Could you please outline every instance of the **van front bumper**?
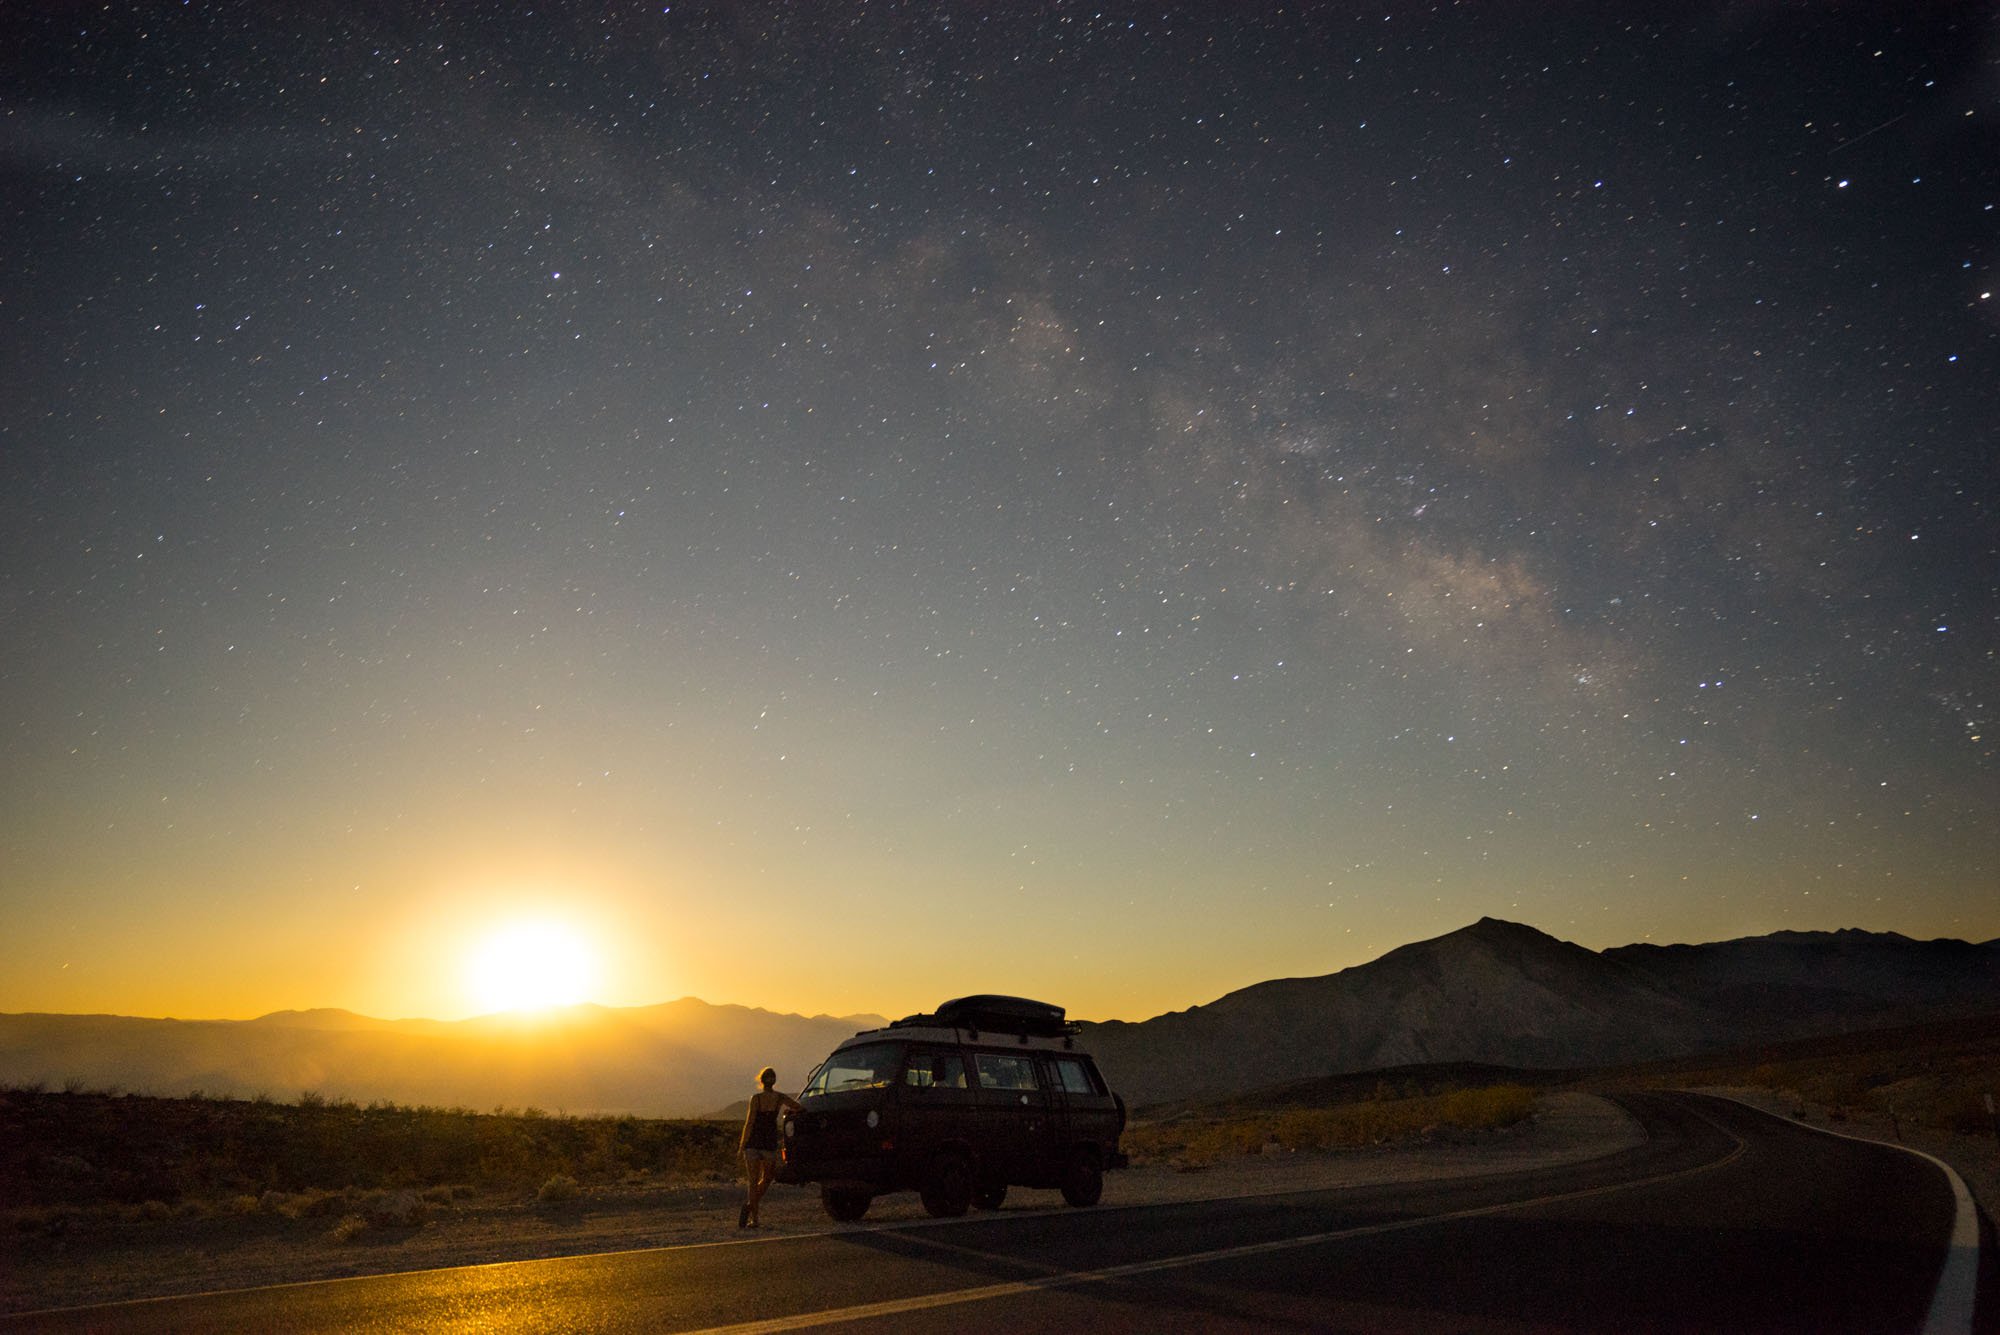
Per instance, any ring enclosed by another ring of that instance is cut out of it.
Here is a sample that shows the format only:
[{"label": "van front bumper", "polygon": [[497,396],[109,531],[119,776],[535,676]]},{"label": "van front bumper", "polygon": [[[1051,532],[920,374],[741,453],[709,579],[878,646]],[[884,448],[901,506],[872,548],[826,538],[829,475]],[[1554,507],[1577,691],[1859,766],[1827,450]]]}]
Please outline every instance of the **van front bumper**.
[{"label": "van front bumper", "polygon": [[865,1187],[872,1190],[885,1191],[893,1189],[893,1171],[891,1162],[877,1156],[829,1158],[794,1158],[788,1155],[780,1160],[777,1182],[795,1185],[818,1183],[847,1187]]}]

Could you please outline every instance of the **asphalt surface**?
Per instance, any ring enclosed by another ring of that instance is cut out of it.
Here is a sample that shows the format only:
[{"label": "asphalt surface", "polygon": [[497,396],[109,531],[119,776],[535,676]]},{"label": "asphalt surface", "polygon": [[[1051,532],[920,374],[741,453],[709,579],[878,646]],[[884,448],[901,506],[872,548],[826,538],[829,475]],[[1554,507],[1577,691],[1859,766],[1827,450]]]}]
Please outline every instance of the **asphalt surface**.
[{"label": "asphalt surface", "polygon": [[[1148,1207],[973,1216],[943,1225],[848,1228],[822,1235],[421,1272],[33,1314],[0,1321],[0,1331],[625,1331],[841,1329],[1063,1331],[1506,1331],[1921,1332],[1930,1313],[1957,1205],[1940,1170],[1890,1147],[1833,1138],[1723,1101],[1688,1095],[1633,1095],[1621,1099],[1649,1132],[1643,1146],[1585,1164],[1505,1176]],[[1990,1254],[1974,1329],[1995,1325]]]}]

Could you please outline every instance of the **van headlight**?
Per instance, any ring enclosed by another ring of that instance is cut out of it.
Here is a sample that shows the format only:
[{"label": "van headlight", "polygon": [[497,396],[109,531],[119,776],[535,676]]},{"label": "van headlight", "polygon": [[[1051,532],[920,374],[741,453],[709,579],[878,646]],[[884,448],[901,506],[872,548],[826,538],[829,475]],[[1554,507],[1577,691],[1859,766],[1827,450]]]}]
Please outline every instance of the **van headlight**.
[{"label": "van headlight", "polygon": [[880,1120],[879,1112],[875,1110],[870,1110],[866,1115],[866,1124],[868,1128],[873,1129],[879,1126]]}]

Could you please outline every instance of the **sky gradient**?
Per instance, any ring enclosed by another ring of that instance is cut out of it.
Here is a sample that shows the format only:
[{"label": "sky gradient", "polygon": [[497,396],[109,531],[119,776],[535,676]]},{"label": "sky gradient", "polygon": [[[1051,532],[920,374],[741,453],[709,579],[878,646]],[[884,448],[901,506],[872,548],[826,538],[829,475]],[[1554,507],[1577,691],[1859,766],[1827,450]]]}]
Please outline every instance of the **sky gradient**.
[{"label": "sky gradient", "polygon": [[1082,1018],[1143,1018],[1270,977],[1331,972],[1492,913],[1592,947],[1850,926],[1981,940],[1999,935],[2000,450],[2000,23],[1989,5],[949,5],[153,4],[13,6],[0,26],[0,820],[0,1009],[227,1017],[326,1004],[387,1016],[468,1014],[461,965],[477,938],[524,915],[582,934],[601,963],[592,1000],[633,1005],[688,995],[786,1010],[901,1014],[971,990],[1047,996]]}]

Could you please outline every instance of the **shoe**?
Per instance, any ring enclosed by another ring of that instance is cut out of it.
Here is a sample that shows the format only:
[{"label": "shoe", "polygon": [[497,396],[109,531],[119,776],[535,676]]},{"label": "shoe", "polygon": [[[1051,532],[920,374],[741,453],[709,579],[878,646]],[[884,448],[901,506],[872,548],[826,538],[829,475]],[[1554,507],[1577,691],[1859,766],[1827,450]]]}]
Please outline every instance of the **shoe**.
[{"label": "shoe", "polygon": [[738,1225],[739,1229],[751,1227],[749,1206],[747,1204],[740,1206],[739,1211]]}]

